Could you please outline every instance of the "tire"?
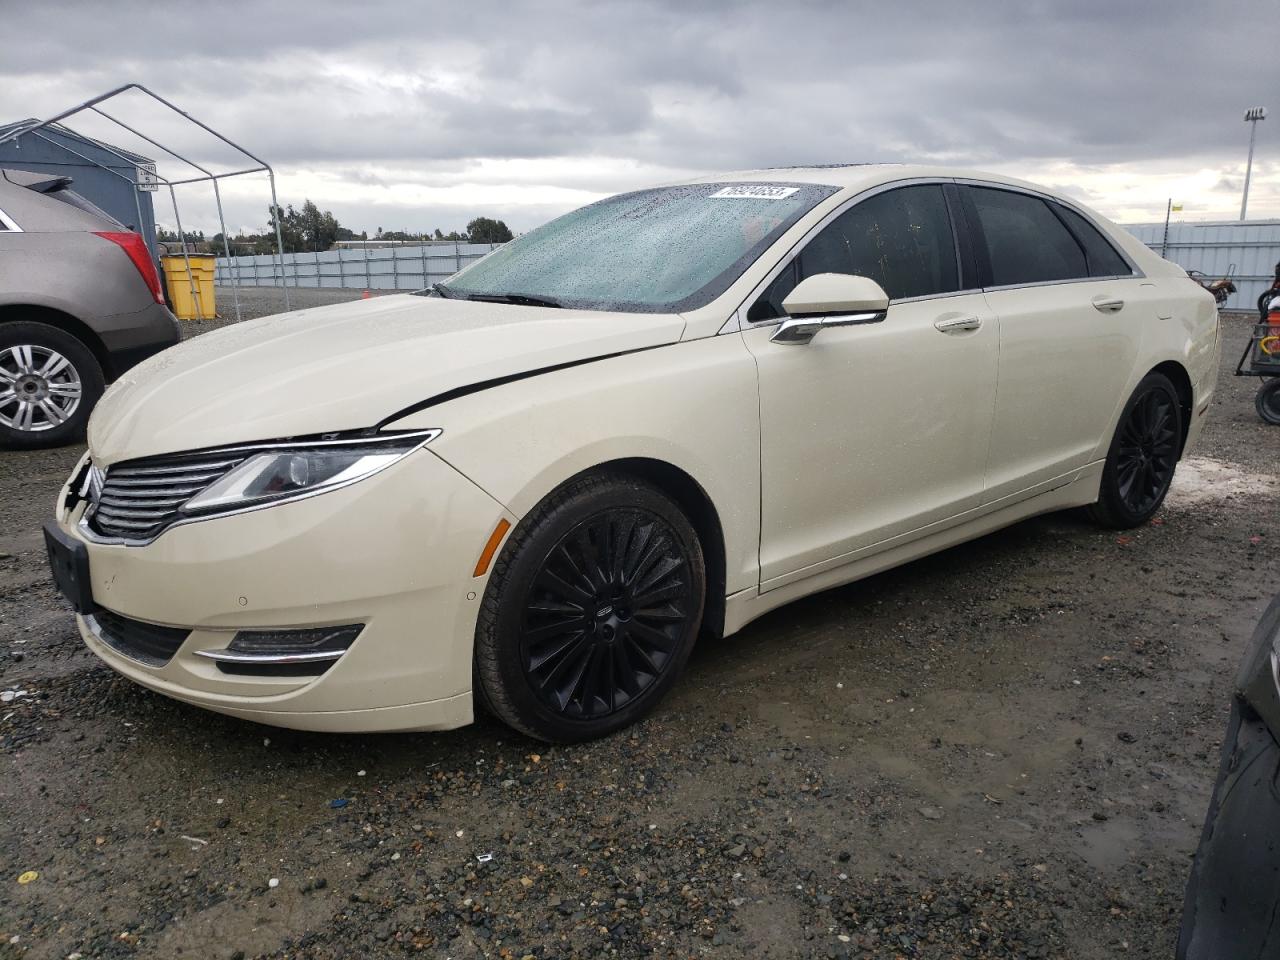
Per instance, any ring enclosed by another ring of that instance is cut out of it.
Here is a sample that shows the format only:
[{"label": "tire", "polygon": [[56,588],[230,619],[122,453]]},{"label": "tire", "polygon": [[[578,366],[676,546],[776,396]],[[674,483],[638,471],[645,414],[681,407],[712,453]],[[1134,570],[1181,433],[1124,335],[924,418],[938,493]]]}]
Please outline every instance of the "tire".
[{"label": "tire", "polygon": [[1105,527],[1123,529],[1139,526],[1151,518],[1161,506],[1169,488],[1182,448],[1182,413],[1176,390],[1166,376],[1151,372],[1139,384],[1123,409],[1105,461],[1098,499],[1088,510],[1094,521]]},{"label": "tire", "polygon": [[706,578],[702,547],[687,517],[673,501],[657,489],[629,476],[611,473],[585,476],[571,481],[545,499],[518,524],[495,565],[482,602],[475,638],[475,682],[480,702],[506,724],[534,738],[563,744],[606,736],[635,722],[655,707],[683,669],[697,637],[705,604]]},{"label": "tire", "polygon": [[1268,315],[1270,302],[1280,293],[1275,287],[1262,292],[1257,301],[1257,305],[1260,317],[1259,323],[1266,323]]},{"label": "tire", "polygon": [[11,448],[31,448],[69,444],[83,439],[88,418],[105,387],[103,371],[90,349],[80,340],[60,329],[43,323],[20,321],[0,324],[0,446]]},{"label": "tire", "polygon": [[1271,425],[1280,425],[1280,377],[1266,379],[1260,387],[1256,395],[1255,402],[1257,411],[1262,420]]}]

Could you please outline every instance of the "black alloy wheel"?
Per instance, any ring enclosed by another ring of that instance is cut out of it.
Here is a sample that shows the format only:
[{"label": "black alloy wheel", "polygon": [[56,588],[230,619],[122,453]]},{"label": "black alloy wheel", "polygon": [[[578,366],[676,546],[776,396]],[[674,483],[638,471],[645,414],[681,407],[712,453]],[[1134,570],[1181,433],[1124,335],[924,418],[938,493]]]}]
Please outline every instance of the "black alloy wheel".
[{"label": "black alloy wheel", "polygon": [[655,705],[684,665],[699,629],[704,604],[705,576],[701,544],[680,508],[656,489],[630,477],[580,477],[547,499],[519,525],[504,548],[493,571],[477,625],[476,684],[486,705],[501,719],[517,729],[542,739],[569,742],[603,736],[635,721]]},{"label": "black alloy wheel", "polygon": [[636,698],[661,676],[680,644],[685,623],[695,605],[687,560],[673,532],[658,515],[631,509],[613,509],[581,522],[568,532],[546,558],[526,597],[520,646],[526,677],[541,702],[568,718],[592,720],[609,715]]},{"label": "black alloy wheel", "polygon": [[1136,514],[1148,511],[1161,499],[1172,478],[1177,459],[1179,440],[1176,413],[1177,397],[1169,397],[1156,388],[1146,392],[1131,410],[1122,427],[1121,441],[1117,454],[1117,476],[1120,496],[1126,507]]},{"label": "black alloy wheel", "polygon": [[1093,517],[1103,525],[1119,528],[1130,528],[1146,522],[1161,505],[1171,484],[1182,447],[1182,412],[1177,394],[1171,382],[1161,374],[1152,373],[1142,380],[1123,410],[1104,467],[1098,501],[1091,509]]}]

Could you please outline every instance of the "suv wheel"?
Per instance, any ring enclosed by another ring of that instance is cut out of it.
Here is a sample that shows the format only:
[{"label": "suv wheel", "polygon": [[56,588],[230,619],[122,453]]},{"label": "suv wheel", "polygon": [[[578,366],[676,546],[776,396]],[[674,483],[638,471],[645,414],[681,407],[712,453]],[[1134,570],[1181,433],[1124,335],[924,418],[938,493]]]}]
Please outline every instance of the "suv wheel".
[{"label": "suv wheel", "polygon": [[79,340],[58,328],[38,322],[0,323],[0,445],[15,448],[64,445],[82,439],[90,412],[104,390],[103,370],[90,350]]}]

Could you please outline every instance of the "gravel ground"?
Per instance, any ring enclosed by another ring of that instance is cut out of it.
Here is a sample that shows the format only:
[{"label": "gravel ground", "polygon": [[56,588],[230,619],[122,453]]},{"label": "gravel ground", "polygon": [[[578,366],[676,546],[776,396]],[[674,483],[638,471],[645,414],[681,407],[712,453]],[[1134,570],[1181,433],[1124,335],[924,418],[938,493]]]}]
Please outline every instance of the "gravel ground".
[{"label": "gravel ground", "polygon": [[773,613],[728,640],[699,647],[682,682],[649,720],[607,741],[564,749],[532,743],[487,720],[446,735],[331,736],[275,730],[202,712],[132,686],[86,654],[46,573],[37,529],[80,449],[0,456],[0,691],[23,691],[0,709],[0,957],[713,957],[1170,957],[1190,858],[1213,781],[1232,674],[1257,617],[1276,588],[1280,436],[1253,413],[1254,382],[1229,376],[1246,325],[1229,320],[1221,386],[1206,434],[1154,524],[1123,536],[1097,530],[1072,513],[1047,516]]}]

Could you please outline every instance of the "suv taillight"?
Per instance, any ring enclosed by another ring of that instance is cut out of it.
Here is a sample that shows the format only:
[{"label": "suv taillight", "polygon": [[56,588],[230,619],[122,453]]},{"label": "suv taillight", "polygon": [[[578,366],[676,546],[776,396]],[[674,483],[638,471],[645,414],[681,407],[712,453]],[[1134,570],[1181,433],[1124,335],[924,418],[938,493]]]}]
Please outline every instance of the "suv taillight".
[{"label": "suv taillight", "polygon": [[126,232],[94,232],[95,235],[114,243],[123,249],[147,285],[156,303],[163,305],[165,301],[159,277],[144,240],[140,234],[130,231]]}]

